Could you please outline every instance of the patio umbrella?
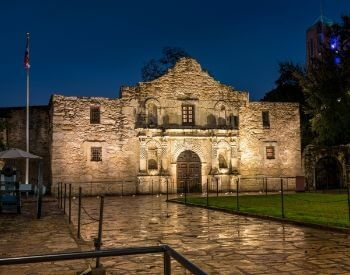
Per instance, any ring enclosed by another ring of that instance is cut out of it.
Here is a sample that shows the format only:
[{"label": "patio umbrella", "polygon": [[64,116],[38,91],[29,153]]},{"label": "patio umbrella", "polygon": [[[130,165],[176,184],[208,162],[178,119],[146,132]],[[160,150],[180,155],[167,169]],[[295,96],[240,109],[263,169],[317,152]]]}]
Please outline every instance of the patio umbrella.
[{"label": "patio umbrella", "polygon": [[9,150],[1,151],[0,154],[0,159],[37,159],[41,159],[41,157],[37,156],[22,150],[15,148],[10,148]]},{"label": "patio umbrella", "polygon": [[38,171],[38,191],[37,212],[37,216],[38,220],[41,216],[42,200],[42,181],[43,177],[42,172],[42,157],[37,156],[22,150],[15,148],[10,148],[9,150],[1,151],[0,154],[0,159],[34,159],[39,160]]}]

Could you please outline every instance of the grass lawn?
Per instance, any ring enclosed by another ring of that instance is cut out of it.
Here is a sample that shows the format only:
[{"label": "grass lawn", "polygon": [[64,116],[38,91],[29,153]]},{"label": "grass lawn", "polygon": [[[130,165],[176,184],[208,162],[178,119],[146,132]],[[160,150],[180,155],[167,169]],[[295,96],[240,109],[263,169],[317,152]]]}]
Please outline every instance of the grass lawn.
[{"label": "grass lawn", "polygon": [[[284,194],[284,200],[285,218],[292,220],[332,226],[350,227],[350,224],[348,216],[348,210],[347,195],[345,194],[302,193],[298,193],[296,194]],[[281,194],[274,194],[272,195],[247,195],[239,197],[239,211],[277,217],[281,217]],[[236,205],[236,196],[226,196],[224,197],[209,197],[209,206],[232,210],[237,210]],[[200,205],[206,205],[206,197],[188,197],[187,202]],[[178,199],[183,202],[184,198]]]}]

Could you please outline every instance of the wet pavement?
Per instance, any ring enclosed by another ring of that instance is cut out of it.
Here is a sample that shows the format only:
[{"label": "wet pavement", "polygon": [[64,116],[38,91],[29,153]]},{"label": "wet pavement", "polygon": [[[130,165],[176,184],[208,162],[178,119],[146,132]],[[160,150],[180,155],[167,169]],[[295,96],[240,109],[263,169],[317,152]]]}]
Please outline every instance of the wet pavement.
[{"label": "wet pavement", "polygon": [[[3,258],[7,257],[46,254],[56,252],[65,252],[80,251],[83,245],[78,245],[72,235],[66,218],[58,208],[56,202],[52,202],[45,201],[42,216],[40,220],[36,219],[36,202],[27,202],[22,205],[22,214],[0,213],[0,257]],[[68,261],[48,263],[42,263],[4,266],[0,266],[0,274],[6,275],[13,274],[74,274],[74,271],[80,271],[85,270],[88,266],[88,261],[82,260],[80,261]]]},{"label": "wet pavement", "polygon": [[[269,221],[235,215],[171,203],[165,203],[165,196],[138,196],[136,197],[106,197],[103,230],[103,248],[112,247],[123,247],[168,244],[210,274],[350,274],[350,240],[349,235]],[[143,256],[130,256],[102,259],[103,263],[111,274],[158,274],[162,272],[163,255],[147,255]],[[82,237],[87,240],[91,240],[96,237],[98,224],[83,213]],[[99,202],[97,198],[83,198],[83,205],[91,217],[98,218],[99,208]],[[184,270],[172,261],[173,270],[178,274],[185,274]],[[76,205],[73,203],[73,219],[76,224]]]}]

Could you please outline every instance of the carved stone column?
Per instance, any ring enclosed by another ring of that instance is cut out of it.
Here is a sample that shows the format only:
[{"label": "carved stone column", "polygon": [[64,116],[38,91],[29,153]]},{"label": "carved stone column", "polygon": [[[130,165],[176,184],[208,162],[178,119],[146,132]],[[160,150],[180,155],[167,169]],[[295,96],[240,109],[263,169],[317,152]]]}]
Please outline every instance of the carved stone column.
[{"label": "carved stone column", "polygon": [[147,170],[147,153],[146,142],[145,138],[140,138],[140,172],[145,173]]},{"label": "carved stone column", "polygon": [[164,172],[168,172],[168,167],[169,169],[168,165],[169,161],[167,155],[167,141],[165,140],[163,140],[161,144],[161,151],[160,155],[161,159],[161,166]]},{"label": "carved stone column", "polygon": [[218,145],[216,140],[213,140],[212,143],[212,157],[211,155],[212,161],[212,171],[217,171],[219,166],[218,163]]},{"label": "carved stone column", "polygon": [[237,152],[237,145],[235,140],[233,138],[230,143],[231,151],[231,169],[234,170],[238,170],[239,166],[239,160]]}]

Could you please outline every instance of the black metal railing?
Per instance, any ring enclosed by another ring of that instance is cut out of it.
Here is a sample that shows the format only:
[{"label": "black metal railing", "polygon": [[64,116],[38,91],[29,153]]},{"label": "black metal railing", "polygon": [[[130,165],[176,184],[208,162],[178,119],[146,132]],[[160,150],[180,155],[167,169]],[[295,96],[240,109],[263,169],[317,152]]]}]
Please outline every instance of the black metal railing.
[{"label": "black metal railing", "polygon": [[[81,226],[97,222],[99,223],[98,236],[97,240],[99,240],[95,242],[95,247],[99,249],[101,245],[102,226],[103,216],[104,196],[102,195],[97,197],[100,201],[100,213],[98,218],[93,217],[84,207],[82,204],[82,193],[83,195],[82,187],[79,187],[78,196],[78,202],[79,203],[75,202],[75,197],[72,197],[72,184],[68,184],[68,188],[66,183],[59,182],[57,186],[58,187],[57,192],[57,197],[58,207],[63,210],[63,214],[67,214],[68,216],[68,221],[70,225],[72,222],[72,205],[75,204],[77,208],[77,238],[80,239],[81,237]],[[81,223],[82,217],[83,212],[87,216],[90,222],[83,224]],[[68,200],[68,214],[66,208],[66,200]],[[67,195],[67,188],[69,193]]]},{"label": "black metal railing", "polygon": [[65,253],[49,254],[29,256],[25,256],[5,258],[0,258],[0,266],[8,265],[29,264],[31,263],[48,262],[85,259],[90,258],[99,258],[121,256],[133,255],[148,254],[159,253],[163,253],[164,257],[164,262],[163,266],[164,270],[164,274],[169,275],[171,274],[171,258],[175,260],[180,264],[187,270],[194,274],[198,274],[201,275],[206,273],[197,266],[182,255],[167,245],[160,245],[158,246],[141,247],[123,248],[107,249],[94,251],[78,252]]},{"label": "black metal railing", "polygon": [[71,194],[74,196],[78,195],[79,188],[82,188],[84,191],[84,196],[89,196],[112,195],[118,195],[122,196],[127,195],[136,195],[137,190],[135,179],[128,179],[123,180],[97,181],[67,181],[55,183],[53,187],[53,191],[56,195],[64,193],[64,185],[71,185]]}]

